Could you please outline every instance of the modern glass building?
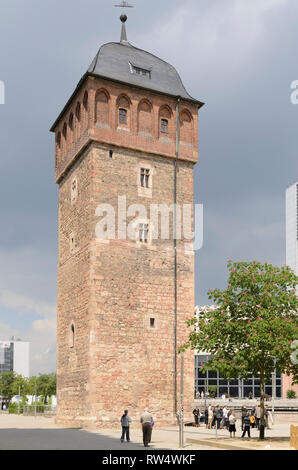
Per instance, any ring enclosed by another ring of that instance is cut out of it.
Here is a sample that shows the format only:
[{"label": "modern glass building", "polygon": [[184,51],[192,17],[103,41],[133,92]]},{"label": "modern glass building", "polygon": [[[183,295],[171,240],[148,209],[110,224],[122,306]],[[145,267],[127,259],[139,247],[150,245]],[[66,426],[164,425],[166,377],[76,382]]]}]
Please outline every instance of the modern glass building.
[{"label": "modern glass building", "polygon": [[[195,356],[195,398],[197,397],[197,393],[203,391],[205,395],[208,390],[216,388],[215,397],[219,398],[223,395],[229,395],[233,398],[248,398],[251,394],[254,399],[260,397],[260,379],[251,375],[246,381],[240,378],[233,380],[228,380],[220,376],[219,372],[208,370],[205,374],[201,372],[201,369],[204,364],[208,362],[210,356],[206,354],[199,354]],[[282,375],[277,373],[275,377],[275,398],[282,398]],[[265,393],[271,397],[273,396],[274,390],[274,382],[270,382],[265,385]]]},{"label": "modern glass building", "polygon": [[4,372],[8,372],[12,370],[13,370],[13,361],[14,343],[8,342],[0,342],[0,373]]},{"label": "modern glass building", "polygon": [[0,341],[0,373],[5,372],[14,371],[18,374],[22,375],[25,377],[29,377],[29,342],[24,342],[20,340],[16,341],[13,339],[9,341]]}]

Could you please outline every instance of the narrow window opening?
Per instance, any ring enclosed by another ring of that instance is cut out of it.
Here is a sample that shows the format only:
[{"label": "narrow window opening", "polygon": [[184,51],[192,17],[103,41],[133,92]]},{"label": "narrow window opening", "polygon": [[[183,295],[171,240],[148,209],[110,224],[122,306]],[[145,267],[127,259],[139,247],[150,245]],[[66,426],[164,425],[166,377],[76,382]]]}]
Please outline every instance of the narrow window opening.
[{"label": "narrow window opening", "polygon": [[150,328],[154,329],[155,327],[155,318],[150,318]]},{"label": "narrow window opening", "polygon": [[150,173],[150,169],[141,168],[140,171],[140,181],[141,187],[144,187],[149,188]]},{"label": "narrow window opening", "polygon": [[110,150],[109,153],[110,158],[112,159],[113,157],[113,150]]},{"label": "narrow window opening", "polygon": [[75,331],[73,323],[71,326],[70,343],[70,347],[72,348],[74,347],[75,335]]},{"label": "narrow window opening", "polygon": [[140,224],[139,225],[139,242],[142,243],[148,243],[148,239],[149,225],[147,224],[142,224],[144,223]]},{"label": "narrow window opening", "polygon": [[123,124],[127,124],[127,110],[122,108],[120,108],[119,111],[119,123]]},{"label": "narrow window opening", "polygon": [[164,119],[161,119],[161,132],[164,133],[168,133],[168,120]]}]

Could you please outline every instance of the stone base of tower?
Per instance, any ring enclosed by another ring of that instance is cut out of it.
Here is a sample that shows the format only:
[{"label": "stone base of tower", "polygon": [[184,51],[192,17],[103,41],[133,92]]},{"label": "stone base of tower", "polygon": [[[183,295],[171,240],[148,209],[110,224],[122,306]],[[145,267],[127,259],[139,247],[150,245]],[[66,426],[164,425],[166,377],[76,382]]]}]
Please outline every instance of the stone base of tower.
[{"label": "stone base of tower", "polygon": [[[106,416],[67,416],[58,413],[55,420],[55,424],[63,425],[67,427],[90,429],[118,429],[121,427],[120,422],[121,413],[118,417],[105,415]],[[161,413],[157,414],[153,413],[154,419],[156,427],[161,427],[174,426],[178,425],[178,421],[174,414],[165,414]],[[129,414],[132,419],[131,428],[135,429],[140,427],[140,418],[141,412],[129,412]],[[187,412],[184,416],[184,422],[188,422],[193,421],[193,416],[191,412]]]}]

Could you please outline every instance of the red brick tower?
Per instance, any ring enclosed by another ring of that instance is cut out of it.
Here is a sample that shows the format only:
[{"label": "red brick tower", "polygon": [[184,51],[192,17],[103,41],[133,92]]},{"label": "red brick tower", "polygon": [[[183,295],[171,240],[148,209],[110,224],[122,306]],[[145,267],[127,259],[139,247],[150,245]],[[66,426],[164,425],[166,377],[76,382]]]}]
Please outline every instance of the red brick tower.
[{"label": "red brick tower", "polygon": [[[185,239],[173,241],[173,237],[152,239],[152,222],[149,217],[139,216],[134,240],[118,233],[118,197],[128,207],[133,204],[142,204],[150,212],[151,204],[165,204],[170,207],[173,203],[193,205],[193,169],[198,153],[198,109],[203,105],[187,93],[176,70],[164,61],[131,45],[126,38],[125,26],[126,16],[122,15],[123,28],[120,42],[103,45],[51,129],[56,134],[56,181],[59,186],[58,324],[57,331],[57,385],[58,403],[57,422],[81,426],[110,426],[119,422],[120,415],[126,407],[136,422],[144,406],[149,406],[158,423],[173,423],[177,407],[179,378],[179,358],[175,352],[188,335],[185,320],[193,316],[194,306],[194,252],[185,249]],[[100,218],[97,209],[100,204],[108,204],[114,208],[116,217],[116,238],[99,241],[96,232]],[[194,390],[194,361],[192,351],[185,354],[185,408],[192,405]]]}]

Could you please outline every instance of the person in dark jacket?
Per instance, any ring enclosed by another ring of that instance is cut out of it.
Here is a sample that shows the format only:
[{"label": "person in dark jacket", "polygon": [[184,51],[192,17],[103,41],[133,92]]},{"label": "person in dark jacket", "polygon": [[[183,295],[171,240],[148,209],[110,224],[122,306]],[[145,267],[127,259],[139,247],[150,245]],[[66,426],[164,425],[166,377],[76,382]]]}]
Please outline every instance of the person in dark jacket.
[{"label": "person in dark jacket", "polygon": [[126,438],[127,442],[131,442],[130,441],[129,427],[131,422],[131,418],[128,415],[128,410],[125,410],[124,413],[121,418],[122,431],[121,440],[122,444],[124,441],[126,435]]},{"label": "person in dark jacket", "polygon": [[245,417],[243,419],[243,432],[241,438],[243,438],[247,432],[248,435],[249,440],[250,438],[250,427],[251,425],[250,414],[251,413],[247,412]]},{"label": "person in dark jacket", "polygon": [[208,427],[208,408],[205,408],[204,417],[205,415],[205,420],[206,430]]},{"label": "person in dark jacket", "polygon": [[216,426],[217,429],[220,429],[221,423],[223,416],[223,411],[219,406],[218,404],[215,410]]},{"label": "person in dark jacket", "polygon": [[244,404],[244,406],[242,406],[242,423],[241,428],[243,432],[244,426],[244,419],[246,415],[247,417],[247,412],[248,412],[247,408]]},{"label": "person in dark jacket", "polygon": [[195,421],[195,427],[199,427],[200,425],[200,421],[199,423],[200,417],[200,411],[198,407],[196,405],[196,407],[193,411],[193,413]]}]

